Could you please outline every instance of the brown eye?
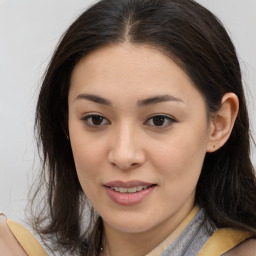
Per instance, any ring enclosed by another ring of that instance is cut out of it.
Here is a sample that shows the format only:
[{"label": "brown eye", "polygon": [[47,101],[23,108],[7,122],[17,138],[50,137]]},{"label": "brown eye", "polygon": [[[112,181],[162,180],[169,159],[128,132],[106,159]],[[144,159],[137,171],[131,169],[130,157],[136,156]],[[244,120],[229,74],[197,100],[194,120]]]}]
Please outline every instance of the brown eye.
[{"label": "brown eye", "polygon": [[91,117],[91,121],[93,124],[94,125],[101,125],[104,119],[102,116],[98,116],[96,115]]},{"label": "brown eye", "polygon": [[82,119],[86,124],[86,125],[94,127],[102,126],[107,124],[109,123],[107,119],[100,115],[89,115],[82,118]]},{"label": "brown eye", "polygon": [[175,122],[177,121],[172,118],[172,117],[164,115],[156,115],[150,118],[146,121],[146,124],[154,127],[166,127],[170,125]]},{"label": "brown eye", "polygon": [[152,118],[152,123],[156,126],[161,126],[165,123],[166,119],[164,116],[156,116]]}]

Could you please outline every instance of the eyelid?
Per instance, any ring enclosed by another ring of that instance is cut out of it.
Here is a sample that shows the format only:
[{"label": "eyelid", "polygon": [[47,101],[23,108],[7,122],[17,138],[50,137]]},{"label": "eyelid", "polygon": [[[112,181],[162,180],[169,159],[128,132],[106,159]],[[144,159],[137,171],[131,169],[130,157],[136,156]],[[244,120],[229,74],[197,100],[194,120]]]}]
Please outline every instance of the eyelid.
[{"label": "eyelid", "polygon": [[[144,123],[145,124],[153,127],[154,128],[159,129],[163,128],[162,129],[170,126],[174,123],[178,122],[177,121],[174,117],[166,114],[154,114],[150,116]],[[162,126],[152,125],[148,124],[150,120],[151,120],[155,117],[163,117],[168,120],[168,124]]]},{"label": "eyelid", "polygon": [[[109,125],[110,123],[110,121],[101,114],[97,113],[90,113],[83,115],[83,116],[80,120],[84,122],[86,126],[87,125],[88,127],[97,128],[101,128],[102,126]],[[107,121],[107,124],[105,121],[105,123],[97,125],[87,122],[89,121],[87,120],[93,117],[95,117],[96,116],[103,118],[106,122]]]},{"label": "eyelid", "polygon": [[[156,129],[161,129],[166,128],[177,122],[177,121],[174,117],[167,114],[164,114],[160,113],[158,114],[154,114],[147,118],[147,120],[142,124],[150,126]],[[89,113],[84,115],[83,116],[81,119],[84,123],[86,125],[89,127],[96,128],[100,128],[106,125],[108,125],[112,123],[100,113]],[[154,120],[152,119],[157,117],[161,117],[168,121],[167,124],[159,125],[149,124],[150,120]],[[96,116],[102,118],[104,121],[98,125],[96,124],[94,124],[88,121],[91,118]]]}]

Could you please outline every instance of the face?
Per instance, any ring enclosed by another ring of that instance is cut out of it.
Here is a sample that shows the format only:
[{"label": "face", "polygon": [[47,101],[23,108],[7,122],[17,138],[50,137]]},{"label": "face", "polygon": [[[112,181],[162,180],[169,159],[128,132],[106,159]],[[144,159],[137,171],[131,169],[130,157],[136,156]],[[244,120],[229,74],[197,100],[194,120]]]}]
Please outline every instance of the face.
[{"label": "face", "polygon": [[194,205],[196,184],[198,180],[209,141],[209,127],[204,99],[193,83],[180,67],[175,64],[171,59],[156,49],[145,45],[134,45],[126,43],[118,45],[111,45],[97,50],[84,57],[75,67],[72,74],[68,101],[69,107],[69,133],[78,177],[83,190],[94,207],[103,219],[105,227],[122,232],[131,233],[148,232],[159,229],[163,232],[167,229],[177,226],[186,216]]}]

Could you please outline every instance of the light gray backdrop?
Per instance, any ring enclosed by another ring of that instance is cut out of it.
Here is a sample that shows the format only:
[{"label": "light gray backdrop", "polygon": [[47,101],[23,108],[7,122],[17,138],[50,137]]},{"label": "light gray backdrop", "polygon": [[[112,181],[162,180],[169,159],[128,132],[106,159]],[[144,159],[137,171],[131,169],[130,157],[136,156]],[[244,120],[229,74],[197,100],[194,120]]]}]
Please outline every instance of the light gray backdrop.
[{"label": "light gray backdrop", "polygon": [[[96,1],[90,0],[15,0],[0,0],[0,128],[0,211],[7,214],[9,218],[22,222],[24,215],[24,208],[27,202],[27,192],[35,171],[38,167],[38,158],[34,139],[33,126],[35,104],[42,76],[55,46],[61,35],[72,21],[88,6]],[[221,19],[228,30],[233,40],[240,58],[249,106],[252,119],[252,131],[255,139],[256,123],[255,107],[256,97],[256,12],[256,0],[197,0],[211,10]],[[256,157],[255,151],[252,156],[255,167]]]}]

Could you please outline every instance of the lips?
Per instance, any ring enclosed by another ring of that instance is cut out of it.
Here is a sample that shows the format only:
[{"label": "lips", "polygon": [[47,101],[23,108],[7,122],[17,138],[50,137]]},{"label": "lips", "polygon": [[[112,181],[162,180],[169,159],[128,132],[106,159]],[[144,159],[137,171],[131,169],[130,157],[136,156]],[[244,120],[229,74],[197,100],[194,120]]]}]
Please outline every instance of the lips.
[{"label": "lips", "polygon": [[119,187],[130,188],[140,186],[146,186],[148,187],[154,184],[146,182],[134,180],[132,181],[125,182],[121,181],[112,181],[105,184],[104,185],[104,186],[111,187]]},{"label": "lips", "polygon": [[117,192],[122,193],[135,193],[143,190],[148,188],[148,186],[137,186],[129,188],[123,187],[119,187],[113,186],[115,187],[109,187],[112,189]]},{"label": "lips", "polygon": [[141,202],[149,195],[151,191],[155,188],[156,184],[149,183],[140,181],[131,181],[127,182],[119,181],[113,181],[105,184],[103,185],[106,189],[108,196],[116,203],[120,205],[127,206],[129,206],[137,204]]}]

